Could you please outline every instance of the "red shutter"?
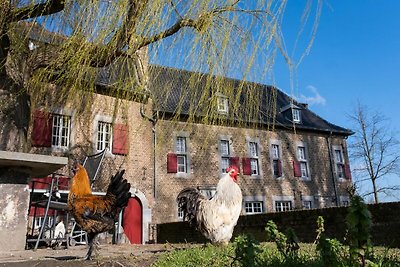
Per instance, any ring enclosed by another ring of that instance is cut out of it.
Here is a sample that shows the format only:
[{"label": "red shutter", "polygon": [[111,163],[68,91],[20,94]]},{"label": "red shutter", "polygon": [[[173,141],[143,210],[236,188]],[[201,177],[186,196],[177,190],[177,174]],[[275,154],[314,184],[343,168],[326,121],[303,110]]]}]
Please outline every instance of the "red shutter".
[{"label": "red shutter", "polygon": [[128,126],[124,124],[114,124],[113,127],[113,137],[112,152],[113,154],[124,155],[128,154],[129,148],[128,136],[129,132],[128,130]]},{"label": "red shutter", "polygon": [[344,170],[345,178],[351,180],[352,178],[350,166],[349,164],[345,164],[344,166]]},{"label": "red shutter", "polygon": [[33,114],[33,126],[31,139],[32,143],[32,146],[43,147],[51,147],[52,139],[52,115],[46,112],[39,110],[35,110]]},{"label": "red shutter", "polygon": [[301,177],[301,173],[300,162],[295,160],[293,160],[293,164],[294,176],[297,177]]},{"label": "red shutter", "polygon": [[278,164],[277,166],[278,170],[278,177],[281,177],[282,175],[282,164],[281,160],[278,159],[277,165]]},{"label": "red shutter", "polygon": [[242,158],[242,162],[243,174],[246,175],[250,175],[252,174],[251,165],[251,159],[249,158]]},{"label": "red shutter", "polygon": [[240,173],[240,161],[239,157],[231,157],[229,160],[230,166],[235,166]]},{"label": "red shutter", "polygon": [[173,153],[168,153],[167,156],[167,172],[170,173],[177,173],[177,155]]}]

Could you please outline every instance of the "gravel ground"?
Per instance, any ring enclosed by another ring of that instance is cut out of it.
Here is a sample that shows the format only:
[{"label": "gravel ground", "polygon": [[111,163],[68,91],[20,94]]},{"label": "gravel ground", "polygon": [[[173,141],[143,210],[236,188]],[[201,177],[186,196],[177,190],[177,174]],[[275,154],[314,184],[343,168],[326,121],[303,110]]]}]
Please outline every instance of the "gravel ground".
[{"label": "gravel ground", "polygon": [[82,260],[87,251],[86,246],[77,246],[64,249],[63,248],[54,250],[49,248],[39,249],[35,251],[31,250],[4,252],[0,252],[0,266],[14,266],[29,267],[33,266],[42,267],[46,266],[53,267],[57,266],[61,267],[90,266],[115,266],[138,267],[147,267],[151,266],[160,254],[179,248],[179,249],[191,247],[193,245],[185,244],[160,244],[134,245],[125,244],[121,245],[100,245],[97,255],[92,261],[86,261]]}]

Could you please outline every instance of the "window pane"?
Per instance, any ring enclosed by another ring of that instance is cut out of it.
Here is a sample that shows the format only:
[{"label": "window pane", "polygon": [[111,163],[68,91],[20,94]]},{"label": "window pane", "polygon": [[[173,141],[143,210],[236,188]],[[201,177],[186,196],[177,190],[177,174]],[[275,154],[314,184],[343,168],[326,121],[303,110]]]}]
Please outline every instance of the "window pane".
[{"label": "window pane", "polygon": [[262,213],[263,211],[263,202],[261,201],[247,201],[249,202],[245,202],[245,211],[247,214],[256,213]]},{"label": "window pane", "polygon": [[294,122],[299,122],[300,120],[300,110],[298,109],[292,109],[293,119]]},{"label": "window pane", "polygon": [[258,157],[258,144],[254,142],[249,142],[250,154],[251,157]]},{"label": "window pane", "polygon": [[176,144],[176,152],[181,153],[185,153],[186,151],[186,138],[184,137],[177,137]]},{"label": "window pane", "polygon": [[278,145],[274,144],[272,146],[272,158],[276,159],[280,158],[279,147]]},{"label": "window pane", "polygon": [[221,165],[222,173],[226,173],[228,171],[226,171],[229,166],[230,161],[229,158],[224,157],[222,158],[221,159]]},{"label": "window pane", "polygon": [[336,162],[338,162],[343,163],[343,159],[342,152],[341,150],[335,150],[335,158]]},{"label": "window pane", "polygon": [[177,172],[180,173],[186,173],[186,155],[178,155],[177,158]]},{"label": "window pane", "polygon": [[70,122],[70,117],[68,116],[53,114],[53,118],[52,139],[52,146],[57,147],[68,147],[69,143]]},{"label": "window pane", "polygon": [[230,154],[229,145],[229,141],[227,140],[221,140],[220,143],[220,150],[221,150],[220,152],[222,156],[229,156]]},{"label": "window pane", "polygon": [[274,177],[279,177],[279,161],[277,160],[273,160],[273,171]]},{"label": "window pane", "polygon": [[97,144],[97,150],[103,150],[106,148],[110,148],[111,146],[112,131],[112,127],[111,123],[108,123],[99,121],[98,123]]},{"label": "window pane", "polygon": [[303,208],[306,209],[311,209],[312,207],[312,201],[303,201]]},{"label": "window pane", "polygon": [[257,175],[258,175],[259,171],[258,173],[258,159],[251,159],[250,164],[251,162],[251,168],[252,174]]},{"label": "window pane", "polygon": [[308,172],[307,163],[305,162],[300,162],[300,165],[302,177],[308,177]]},{"label": "window pane", "polygon": [[298,148],[298,156],[299,160],[306,160],[305,148],[300,146]]}]

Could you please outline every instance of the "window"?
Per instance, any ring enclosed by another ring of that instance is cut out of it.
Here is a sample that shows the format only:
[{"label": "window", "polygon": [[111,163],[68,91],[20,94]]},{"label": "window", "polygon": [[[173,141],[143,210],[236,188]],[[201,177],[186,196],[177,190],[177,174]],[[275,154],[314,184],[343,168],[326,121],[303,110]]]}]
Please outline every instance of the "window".
[{"label": "window", "polygon": [[220,113],[227,114],[228,112],[228,99],[225,97],[220,96],[217,98],[218,112]]},{"label": "window", "polygon": [[308,200],[304,200],[303,202],[302,200],[303,209],[312,209],[312,201]]},{"label": "window", "polygon": [[300,109],[294,108],[292,108],[292,116],[293,122],[298,123],[302,122],[301,121],[301,113]]},{"label": "window", "polygon": [[259,154],[258,143],[254,142],[249,142],[250,159],[251,175],[259,175]]},{"label": "window", "polygon": [[282,176],[282,170],[281,159],[280,161],[281,155],[280,148],[279,144],[277,144],[273,143],[271,146],[271,156],[272,162],[273,176],[274,178],[278,178]]},{"label": "window", "polygon": [[245,204],[245,210],[246,214],[251,214],[262,213],[263,211],[263,202],[261,201],[246,201]]},{"label": "window", "polygon": [[275,201],[275,211],[278,212],[287,211],[292,210],[292,202],[290,201]]},{"label": "window", "polygon": [[230,166],[230,158],[231,154],[229,140],[220,140],[220,146],[221,164],[221,173],[226,173],[227,168]]},{"label": "window", "polygon": [[309,176],[308,160],[307,159],[306,148],[303,146],[298,146],[297,151],[297,155],[300,167],[300,177],[304,178],[308,178]]},{"label": "window", "polygon": [[206,197],[207,199],[211,199],[215,195],[216,191],[216,187],[199,187],[199,189],[202,195]]},{"label": "window", "polygon": [[112,124],[107,122],[101,121],[98,122],[97,131],[97,144],[96,149],[99,151],[101,151],[107,148],[110,149],[112,141]]},{"label": "window", "polygon": [[53,114],[52,127],[52,147],[64,148],[68,148],[70,139],[70,127],[71,121],[70,116],[60,115],[56,114]]},{"label": "window", "polygon": [[[33,223],[34,230],[35,229],[40,229],[44,222],[44,217],[35,217],[35,219]],[[52,227],[53,223],[53,216],[52,218],[51,216],[47,218],[47,227],[50,228]]]},{"label": "window", "polygon": [[183,210],[179,207],[178,208],[177,216],[179,220],[180,219],[183,220],[184,218],[184,214]]},{"label": "window", "polygon": [[334,149],[334,158],[335,162],[336,174],[338,178],[345,178],[344,162],[343,157],[343,153],[341,149]]},{"label": "window", "polygon": [[176,140],[176,149],[175,147],[177,158],[177,173],[187,173],[187,157],[186,138],[184,137],[178,136]]}]

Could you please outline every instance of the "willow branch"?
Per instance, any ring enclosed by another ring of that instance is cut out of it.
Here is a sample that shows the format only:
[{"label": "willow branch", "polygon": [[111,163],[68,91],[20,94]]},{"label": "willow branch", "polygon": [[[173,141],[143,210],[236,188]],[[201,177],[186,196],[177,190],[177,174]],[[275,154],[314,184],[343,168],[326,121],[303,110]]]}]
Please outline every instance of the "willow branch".
[{"label": "willow branch", "polygon": [[65,4],[65,0],[49,0],[44,3],[36,4],[23,7],[12,10],[11,21],[15,22],[18,21],[36,17],[54,14],[60,12],[64,9]]}]

